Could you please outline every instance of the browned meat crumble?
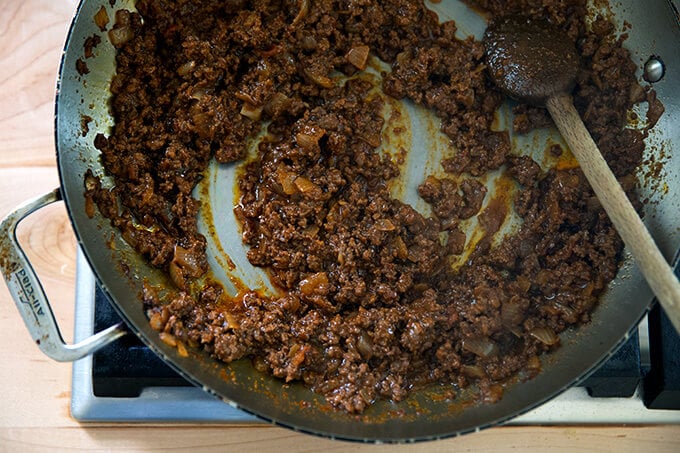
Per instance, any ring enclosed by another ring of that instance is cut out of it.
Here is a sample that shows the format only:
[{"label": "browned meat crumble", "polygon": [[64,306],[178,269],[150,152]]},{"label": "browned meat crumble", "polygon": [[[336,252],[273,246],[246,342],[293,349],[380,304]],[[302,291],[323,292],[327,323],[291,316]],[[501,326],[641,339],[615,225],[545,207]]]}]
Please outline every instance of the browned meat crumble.
[{"label": "browned meat crumble", "polygon": [[[539,355],[558,346],[560,331],[587,321],[600,293],[615,276],[622,244],[578,168],[568,167],[545,171],[529,157],[513,155],[507,131],[492,131],[494,113],[504,100],[486,79],[480,42],[457,39],[455,22],[439,23],[437,16],[417,0],[201,1],[138,0],[138,13],[119,11],[109,36],[118,49],[117,72],[111,84],[114,127],[109,137],[98,135],[95,142],[106,170],[116,183],[110,191],[91,175],[86,176],[86,196],[121,232],[126,241],[154,265],[167,271],[178,288],[177,296],[166,302],[150,290],[143,296],[153,328],[186,353],[186,346],[200,347],[225,362],[249,357],[256,368],[287,381],[300,380],[344,411],[361,412],[377,399],[403,400],[411,390],[434,382],[459,388],[475,385],[482,401],[493,402],[502,396],[503,384],[515,376],[531,377],[540,371]],[[609,21],[600,17],[587,27],[583,0],[481,1],[471,2],[495,16],[516,13],[545,17],[562,27],[584,57],[574,100],[603,152],[627,186],[642,156],[644,132],[625,128],[627,110],[647,97],[659,112],[659,103],[635,81],[635,67]],[[236,209],[251,264],[265,268],[285,296],[271,299],[250,291],[236,299],[226,297],[220,287],[208,284],[195,289],[207,271],[206,241],[197,228],[198,202],[191,193],[212,157],[223,163],[244,158],[247,142],[267,123],[268,133],[239,180],[240,202]],[[434,111],[457,152],[442,162],[448,177],[426,176],[417,192],[433,209],[429,218],[390,195],[390,183],[399,177],[399,167],[389,155],[376,152],[381,141],[383,97],[375,95],[374,79],[360,76],[372,54],[392,66],[379,89],[391,97],[410,100]],[[481,210],[488,190],[476,178],[501,167],[520,187],[512,203],[523,222],[518,231],[494,246],[493,238],[509,208],[493,203]],[[450,262],[463,252],[467,239],[459,223],[476,215],[485,234],[462,266],[454,269]],[[515,108],[514,130],[520,133],[551,124],[544,112],[521,104]]]}]

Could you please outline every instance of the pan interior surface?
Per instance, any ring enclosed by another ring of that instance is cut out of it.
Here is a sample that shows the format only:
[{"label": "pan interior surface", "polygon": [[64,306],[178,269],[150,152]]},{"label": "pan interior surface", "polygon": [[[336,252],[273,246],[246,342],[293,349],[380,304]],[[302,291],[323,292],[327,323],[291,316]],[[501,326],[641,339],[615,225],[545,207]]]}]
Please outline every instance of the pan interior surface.
[{"label": "pan interior surface", "polygon": [[[452,401],[444,396],[447,389],[435,388],[417,392],[401,403],[379,402],[360,415],[351,415],[332,409],[323,398],[299,384],[288,384],[258,372],[245,360],[224,364],[195,349],[186,357],[181,357],[175,349],[162,342],[150,326],[140,299],[143,282],[170,286],[165,276],[142,260],[99,213],[89,219],[83,195],[85,173],[91,169],[98,175],[105,175],[93,140],[97,133],[108,134],[113,122],[108,109],[109,85],[115,70],[115,50],[93,19],[103,7],[112,21],[117,8],[134,9],[134,1],[100,2],[82,0],[70,31],[60,73],[55,122],[58,164],[65,201],[80,244],[101,285],[130,327],[148,346],[196,385],[265,419],[309,433],[343,439],[392,442],[436,439],[489,427],[520,414],[560,393],[585,375],[610,354],[645,313],[653,297],[637,268],[627,254],[618,276],[601,299],[589,324],[561,335],[562,347],[543,360],[543,371],[534,379],[507,387],[503,398],[494,405],[471,405],[462,397]],[[647,226],[670,262],[680,245],[680,153],[673,152],[680,140],[680,98],[676,93],[680,82],[680,71],[673,70],[680,64],[680,30],[668,2],[660,0],[651,2],[622,1],[611,7],[617,24],[632,23],[626,43],[640,69],[651,55],[660,55],[668,68],[665,77],[653,86],[667,110],[648,139],[644,166],[638,175]],[[237,292],[240,285],[273,293],[266,273],[248,263],[233,208],[238,201],[237,182],[243,163],[223,165],[212,162],[194,195],[204,202],[199,217],[199,227],[208,240],[208,256],[214,275],[228,291]],[[440,132],[439,120],[432,113],[407,101],[386,101],[386,110],[400,112],[401,123],[388,122],[383,131],[384,153],[399,147],[427,152],[409,153],[401,167],[403,177],[391,187],[393,195],[427,215],[428,207],[416,192],[425,175],[443,174],[439,162],[452,151],[449,139]],[[544,169],[558,164],[559,159],[544,152],[553,143],[567,147],[554,129],[542,129],[526,135],[511,135],[514,153],[530,154]],[[459,1],[426,2],[443,20],[456,20],[460,37],[471,35],[481,39],[485,26],[484,19]],[[489,190],[488,200],[515,189],[502,181],[501,173],[489,175],[482,181]],[[103,37],[91,58],[84,59],[90,72],[76,72],[76,60],[82,59],[85,40],[95,34]],[[499,111],[496,129],[510,129],[512,104],[509,100]],[[479,238],[475,217],[465,224],[469,250]],[[516,228],[516,219],[510,215],[496,239]],[[374,60],[369,76],[379,78],[384,67]],[[405,125],[408,133],[396,135],[393,130]]]}]

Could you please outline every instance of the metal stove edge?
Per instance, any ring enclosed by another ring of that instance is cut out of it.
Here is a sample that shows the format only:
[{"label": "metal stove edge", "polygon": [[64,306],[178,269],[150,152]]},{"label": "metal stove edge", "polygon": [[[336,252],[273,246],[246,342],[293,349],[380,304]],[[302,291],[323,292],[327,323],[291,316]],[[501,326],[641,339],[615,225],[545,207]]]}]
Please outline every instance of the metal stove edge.
[{"label": "metal stove edge", "polygon": [[[91,369],[93,357],[89,356],[73,362],[71,405],[71,414],[77,420],[83,422],[111,422],[220,423],[241,424],[264,423],[256,417],[229,405],[196,387],[152,387],[145,389],[139,397],[128,398],[99,397],[94,395]],[[576,387],[567,390],[559,396],[532,410],[505,423],[507,425],[542,425],[627,424],[680,424],[680,411],[668,410],[649,410],[644,406],[639,389],[631,398],[594,398],[589,396],[585,388]],[[77,260],[75,323],[74,340],[79,341],[91,335],[93,330],[94,304],[87,302],[94,300],[95,279],[82,252],[78,249]]]}]

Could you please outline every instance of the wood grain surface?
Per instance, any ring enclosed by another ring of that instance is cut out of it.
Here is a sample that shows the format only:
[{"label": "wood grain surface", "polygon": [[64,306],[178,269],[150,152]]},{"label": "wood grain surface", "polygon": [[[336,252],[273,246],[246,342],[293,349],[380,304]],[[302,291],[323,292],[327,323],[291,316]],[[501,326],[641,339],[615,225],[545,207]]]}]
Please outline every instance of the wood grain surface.
[{"label": "wood grain surface", "polygon": [[[680,430],[678,426],[523,426],[495,428],[458,438],[406,446],[368,446],[321,439],[266,425],[244,427],[208,424],[185,425],[115,424],[80,424],[69,415],[71,365],[52,361],[42,354],[32,342],[4,285],[0,285],[0,347],[4,356],[0,371],[0,451],[240,451],[276,452],[291,451],[409,451],[432,452],[459,451],[648,451],[680,451]],[[0,217],[22,202],[58,186],[53,137],[53,99],[59,60],[71,17],[77,6],[75,0],[0,0],[0,168]],[[70,339],[73,328],[73,315],[75,260],[75,240],[63,205],[59,204],[39,211],[21,224],[18,235],[42,280],[65,338]]]}]

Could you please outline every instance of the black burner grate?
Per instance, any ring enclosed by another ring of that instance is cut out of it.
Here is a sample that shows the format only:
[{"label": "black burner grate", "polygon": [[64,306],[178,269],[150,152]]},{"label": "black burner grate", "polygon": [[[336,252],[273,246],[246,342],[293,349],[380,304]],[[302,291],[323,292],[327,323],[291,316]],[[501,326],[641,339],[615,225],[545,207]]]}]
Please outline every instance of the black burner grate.
[{"label": "black burner grate", "polygon": [[680,337],[663,311],[657,306],[649,313],[650,337],[650,356],[651,368],[644,382],[644,393],[643,400],[646,406],[651,409],[680,409]]},{"label": "black burner grate", "polygon": [[[126,335],[119,340],[110,344],[96,352],[93,356],[93,392],[96,397],[138,397],[144,388],[155,386],[187,386],[191,385],[164,362],[134,335]],[[97,332],[121,321],[120,317],[110,303],[108,298],[97,285],[95,293],[95,304],[94,331]]]}]

